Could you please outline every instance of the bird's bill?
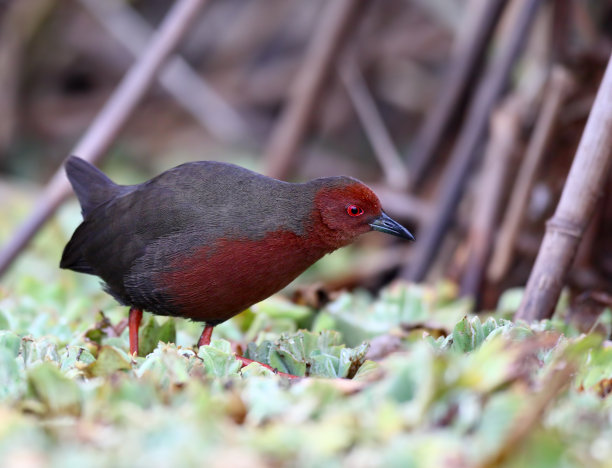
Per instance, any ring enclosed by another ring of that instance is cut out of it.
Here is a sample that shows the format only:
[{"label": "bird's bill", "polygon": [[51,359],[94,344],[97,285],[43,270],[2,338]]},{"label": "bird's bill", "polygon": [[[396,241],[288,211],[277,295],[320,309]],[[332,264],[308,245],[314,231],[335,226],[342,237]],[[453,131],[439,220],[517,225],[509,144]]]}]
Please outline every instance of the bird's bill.
[{"label": "bird's bill", "polygon": [[413,235],[404,227],[400,224],[387,215],[386,213],[382,212],[380,216],[373,221],[370,225],[372,229],[378,231],[400,237],[406,239],[414,241],[415,239]]}]

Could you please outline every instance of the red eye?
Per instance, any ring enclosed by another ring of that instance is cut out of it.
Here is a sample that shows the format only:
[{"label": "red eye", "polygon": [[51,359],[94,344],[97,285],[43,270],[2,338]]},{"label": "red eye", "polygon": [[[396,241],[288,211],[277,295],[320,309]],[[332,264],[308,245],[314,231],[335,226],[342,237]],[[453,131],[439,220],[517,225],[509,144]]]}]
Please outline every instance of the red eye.
[{"label": "red eye", "polygon": [[356,205],[348,205],[347,208],[347,214],[353,217],[359,216],[363,214],[364,210],[358,206]]}]

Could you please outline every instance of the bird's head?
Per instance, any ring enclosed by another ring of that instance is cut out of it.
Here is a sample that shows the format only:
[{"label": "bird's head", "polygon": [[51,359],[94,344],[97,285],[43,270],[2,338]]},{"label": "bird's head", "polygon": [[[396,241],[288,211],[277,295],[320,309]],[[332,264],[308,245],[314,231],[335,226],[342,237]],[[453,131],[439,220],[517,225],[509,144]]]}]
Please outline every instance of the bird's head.
[{"label": "bird's head", "polygon": [[386,214],[382,209],[380,201],[371,189],[357,180],[347,177],[336,177],[316,180],[322,186],[317,190],[315,198],[315,206],[319,213],[324,229],[326,240],[336,247],[346,245],[354,241],[359,235],[374,230],[397,236],[405,239],[414,240],[413,235],[405,228]]}]

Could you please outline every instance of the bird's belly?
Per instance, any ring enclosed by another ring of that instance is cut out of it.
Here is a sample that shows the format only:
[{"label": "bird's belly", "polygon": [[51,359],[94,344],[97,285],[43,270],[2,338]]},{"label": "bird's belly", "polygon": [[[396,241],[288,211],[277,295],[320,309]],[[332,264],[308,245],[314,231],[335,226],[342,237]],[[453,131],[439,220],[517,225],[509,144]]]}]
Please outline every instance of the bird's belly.
[{"label": "bird's belly", "polygon": [[278,291],[288,284],[308,267],[327,252],[311,246],[306,239],[290,232],[276,232],[268,235],[263,240],[221,240],[213,247],[208,246],[198,249],[191,257],[175,260],[169,269],[160,277],[158,286],[164,289],[177,315],[214,324],[222,322]]}]

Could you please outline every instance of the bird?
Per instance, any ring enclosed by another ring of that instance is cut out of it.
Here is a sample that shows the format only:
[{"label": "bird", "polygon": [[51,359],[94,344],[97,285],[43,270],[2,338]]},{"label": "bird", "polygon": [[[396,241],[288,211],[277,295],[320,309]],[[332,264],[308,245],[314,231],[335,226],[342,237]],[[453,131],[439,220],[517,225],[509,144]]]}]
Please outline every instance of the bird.
[{"label": "bird", "polygon": [[[271,178],[233,164],[213,161],[188,162],[168,170],[139,185],[118,185],[91,163],[71,155],[65,162],[66,173],[79,201],[83,219],[64,248],[59,268],[97,276],[102,280],[104,290],[129,309],[128,318],[130,355],[138,354],[138,333],[144,310],[157,315],[185,318],[205,323],[197,346],[210,345],[213,328],[282,289],[321,257],[351,243],[361,235],[374,230],[414,241],[411,232],[386,214],[373,191],[357,179],[345,176],[319,178],[302,183],[291,183]],[[241,358],[244,364],[251,361]]]}]

